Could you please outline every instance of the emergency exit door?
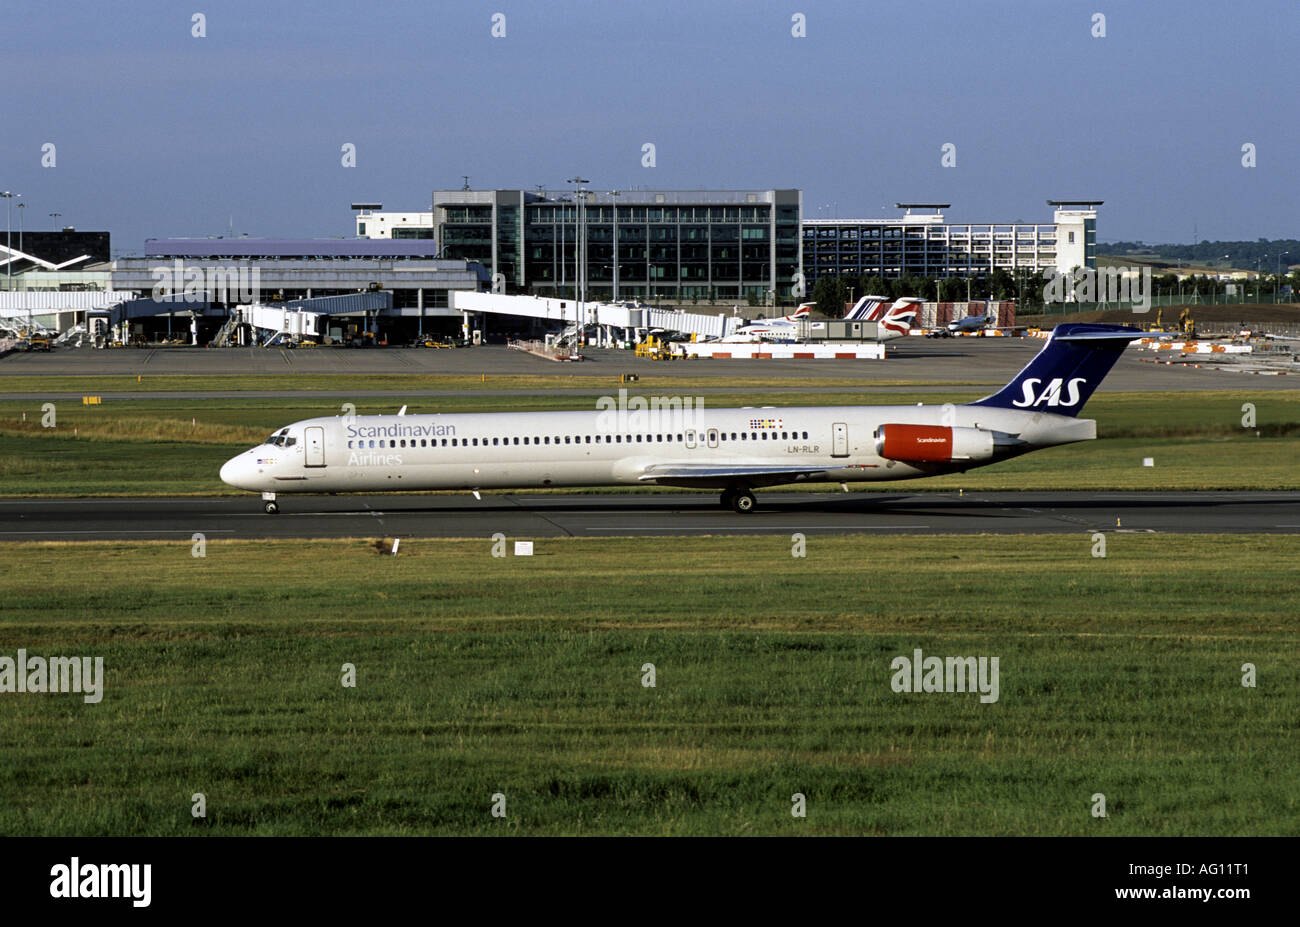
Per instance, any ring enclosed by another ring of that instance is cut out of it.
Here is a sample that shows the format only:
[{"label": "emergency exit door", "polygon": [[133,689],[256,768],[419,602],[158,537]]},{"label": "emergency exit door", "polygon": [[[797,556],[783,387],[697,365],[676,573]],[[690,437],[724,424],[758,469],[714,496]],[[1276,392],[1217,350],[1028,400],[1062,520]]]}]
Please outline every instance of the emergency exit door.
[{"label": "emergency exit door", "polygon": [[324,428],[319,426],[310,426],[305,429],[305,467],[325,467],[324,444]]},{"label": "emergency exit door", "polygon": [[845,457],[849,456],[849,447],[846,423],[833,423],[832,457]]}]

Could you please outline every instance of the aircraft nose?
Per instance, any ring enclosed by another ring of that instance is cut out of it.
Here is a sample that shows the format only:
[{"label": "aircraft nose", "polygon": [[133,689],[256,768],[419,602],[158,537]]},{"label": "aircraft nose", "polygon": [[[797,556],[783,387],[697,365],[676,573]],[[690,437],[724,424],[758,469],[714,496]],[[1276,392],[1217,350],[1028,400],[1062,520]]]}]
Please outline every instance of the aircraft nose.
[{"label": "aircraft nose", "polygon": [[238,488],[248,488],[249,479],[252,469],[251,452],[244,452],[232,458],[223,464],[219,472],[220,479],[225,483]]}]

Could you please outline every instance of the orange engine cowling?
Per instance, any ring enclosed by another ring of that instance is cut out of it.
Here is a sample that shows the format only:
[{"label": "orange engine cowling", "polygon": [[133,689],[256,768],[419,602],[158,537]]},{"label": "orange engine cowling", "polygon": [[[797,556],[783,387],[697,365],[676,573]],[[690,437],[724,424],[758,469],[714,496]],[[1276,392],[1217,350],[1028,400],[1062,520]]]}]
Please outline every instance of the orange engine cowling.
[{"label": "orange engine cowling", "polygon": [[992,432],[976,428],[902,424],[886,424],[878,427],[875,436],[876,454],[885,459],[916,463],[991,459],[993,455],[994,439]]}]

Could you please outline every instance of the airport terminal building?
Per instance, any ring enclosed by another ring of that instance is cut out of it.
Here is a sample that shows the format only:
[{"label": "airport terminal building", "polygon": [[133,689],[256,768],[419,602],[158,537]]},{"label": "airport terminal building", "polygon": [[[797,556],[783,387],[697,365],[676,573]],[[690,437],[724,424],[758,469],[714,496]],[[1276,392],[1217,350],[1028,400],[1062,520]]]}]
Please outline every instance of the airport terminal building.
[{"label": "airport terminal building", "polygon": [[[900,219],[807,219],[802,224],[802,266],[810,288],[820,276],[877,275],[887,279],[905,276],[936,277],[970,277],[987,275],[999,269],[1014,275],[1017,271],[1049,273],[1055,269],[1069,271],[1077,267],[1096,268],[1096,201],[1082,202],[1048,201],[1055,209],[1052,223],[947,223],[941,211],[949,204],[896,204],[906,212]],[[913,213],[916,208],[934,212]]]},{"label": "airport terminal building", "polygon": [[[586,192],[585,214],[589,297],[597,299],[735,301],[752,298],[761,303],[790,299],[799,269],[800,190],[773,189],[742,191],[650,191]],[[503,292],[556,296],[572,291],[576,274],[574,260],[578,226],[577,191],[447,190],[433,192],[432,225],[442,256],[483,263]]]},{"label": "airport terminal building", "polygon": [[[949,204],[899,203],[900,217],[875,219],[803,219],[801,190],[755,191],[630,191],[587,193],[588,291],[593,298],[639,298],[654,301],[723,301],[753,298],[762,304],[789,300],[796,273],[802,273],[807,293],[822,276],[857,275],[947,277],[983,276],[1000,269],[1010,273],[1095,268],[1097,201],[1047,201],[1055,209],[1050,223],[950,223],[942,212]],[[440,254],[483,263],[503,292],[554,296],[573,292],[578,217],[575,191],[538,190],[434,191],[432,213],[363,212],[356,217],[358,237],[414,237],[428,233],[442,246]]]},{"label": "airport terminal building", "polygon": [[160,283],[168,291],[180,292],[194,286],[201,292],[201,315],[224,319],[233,305],[255,302],[284,303],[380,291],[389,297],[381,314],[392,329],[408,335],[425,332],[427,320],[460,318],[450,307],[450,292],[457,289],[478,290],[487,287],[486,269],[468,261],[437,258],[437,245],[426,237],[385,240],[353,239],[265,239],[240,238],[150,239],[144,243],[144,256],[119,258],[111,267],[112,289],[150,295]]},{"label": "airport terminal building", "polygon": [[205,269],[223,267],[236,272],[257,270],[261,299],[288,300],[346,294],[375,288],[392,293],[395,310],[445,309],[449,306],[448,291],[455,289],[477,289],[486,284],[485,270],[461,260],[437,259],[435,243],[426,240],[266,239],[239,238],[145,240],[143,257],[118,258],[112,269],[113,288],[148,293],[158,281],[160,272],[170,271],[175,267]]}]

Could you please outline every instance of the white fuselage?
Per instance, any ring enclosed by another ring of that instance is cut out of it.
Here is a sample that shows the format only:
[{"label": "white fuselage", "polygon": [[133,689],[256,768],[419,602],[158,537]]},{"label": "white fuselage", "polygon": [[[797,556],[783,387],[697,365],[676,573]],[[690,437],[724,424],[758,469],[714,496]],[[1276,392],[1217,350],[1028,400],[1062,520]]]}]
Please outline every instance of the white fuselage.
[{"label": "white fuselage", "polygon": [[[234,487],[266,493],[316,493],[664,484],[702,488],[757,487],[807,481],[856,482],[905,479],[965,470],[1039,448],[1095,438],[1095,422],[1050,413],[960,405],[925,405],[660,410],[652,409],[556,412],[326,417],[295,422],[271,437],[280,444],[265,443],[232,458],[221,469],[221,479]],[[979,429],[1013,437],[987,458],[918,463],[883,458],[878,452],[877,427],[890,423]]]}]

